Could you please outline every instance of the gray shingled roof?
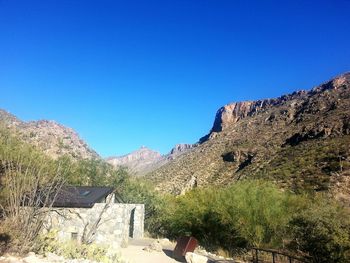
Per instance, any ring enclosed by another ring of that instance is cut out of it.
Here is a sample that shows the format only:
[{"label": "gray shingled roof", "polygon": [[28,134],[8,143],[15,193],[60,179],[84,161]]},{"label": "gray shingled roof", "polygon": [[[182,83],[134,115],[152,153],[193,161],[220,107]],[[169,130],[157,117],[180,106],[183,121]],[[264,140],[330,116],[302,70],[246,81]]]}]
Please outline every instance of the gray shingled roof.
[{"label": "gray shingled roof", "polygon": [[105,187],[83,186],[64,186],[58,191],[55,202],[53,203],[53,207],[71,207],[90,208],[96,203],[102,200],[114,191],[113,187]]}]

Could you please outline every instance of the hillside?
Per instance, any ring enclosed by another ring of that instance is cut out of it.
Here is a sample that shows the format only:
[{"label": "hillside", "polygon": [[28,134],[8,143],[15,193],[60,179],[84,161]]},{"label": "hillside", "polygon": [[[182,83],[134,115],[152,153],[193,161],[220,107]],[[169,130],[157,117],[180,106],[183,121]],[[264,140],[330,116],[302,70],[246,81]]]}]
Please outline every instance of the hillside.
[{"label": "hillside", "polygon": [[99,155],[85,143],[73,129],[64,126],[54,121],[43,120],[26,122],[20,120],[15,116],[5,111],[0,109],[0,124],[5,127],[10,129],[26,142],[36,146],[51,157],[55,159],[61,156],[66,155],[70,156],[74,159],[84,159],[99,158]]},{"label": "hillside", "polygon": [[210,133],[199,140],[201,144],[147,175],[148,180],[154,181],[160,191],[178,194],[194,187],[200,187],[208,185],[225,185],[244,178],[268,178],[297,192],[302,189],[321,191],[330,189],[340,198],[348,198],[350,194],[350,95],[349,87],[350,83],[350,73],[346,73],[309,91],[299,91],[273,99],[232,103],[224,106],[218,110]]}]

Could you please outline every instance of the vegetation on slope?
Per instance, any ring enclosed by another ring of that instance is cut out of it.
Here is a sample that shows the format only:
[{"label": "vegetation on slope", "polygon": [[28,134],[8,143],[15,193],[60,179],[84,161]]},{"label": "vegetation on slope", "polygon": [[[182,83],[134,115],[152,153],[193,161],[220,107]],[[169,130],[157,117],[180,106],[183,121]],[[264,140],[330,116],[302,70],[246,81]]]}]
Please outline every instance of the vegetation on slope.
[{"label": "vegetation on slope", "polygon": [[350,174],[350,135],[347,135],[339,137],[331,138],[327,140],[313,140],[301,143],[295,146],[287,146],[280,149],[274,156],[270,157],[270,161],[262,165],[257,171],[248,166],[245,172],[253,178],[262,178],[278,182],[280,186],[287,188],[297,193],[303,192],[326,191],[331,191],[335,197],[346,202],[346,198],[350,193],[350,182],[348,178]]}]

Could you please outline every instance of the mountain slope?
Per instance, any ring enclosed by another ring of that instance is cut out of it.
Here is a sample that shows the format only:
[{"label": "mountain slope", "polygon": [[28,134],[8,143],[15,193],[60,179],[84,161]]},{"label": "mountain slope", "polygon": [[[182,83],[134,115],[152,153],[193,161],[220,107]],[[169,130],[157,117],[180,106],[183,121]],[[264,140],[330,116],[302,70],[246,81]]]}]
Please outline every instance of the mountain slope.
[{"label": "mountain slope", "polygon": [[178,194],[196,186],[215,185],[225,185],[246,177],[253,178],[268,178],[296,191],[308,189],[319,191],[330,189],[340,196],[349,196],[350,154],[350,74],[346,73],[309,91],[300,91],[274,99],[233,103],[226,105],[218,110],[210,133],[199,140],[201,144],[149,174],[146,177],[155,182],[160,190]]},{"label": "mountain slope", "polygon": [[68,155],[75,159],[83,159],[100,158],[99,155],[86,144],[73,129],[64,126],[53,121],[42,120],[38,121],[23,122],[13,115],[3,110],[0,110],[0,124],[12,130],[21,138],[25,141],[36,146],[44,152],[53,158],[57,158],[64,155]]},{"label": "mountain slope", "polygon": [[161,154],[146,147],[142,146],[141,148],[126,155],[120,156],[115,156],[106,158],[106,161],[111,164],[115,167],[122,166],[128,168],[130,172],[136,175],[142,175],[152,170],[154,164],[158,162],[161,158]]},{"label": "mountain slope", "polygon": [[158,152],[152,150],[144,146],[137,150],[125,155],[121,156],[114,156],[106,158],[106,161],[115,167],[120,166],[128,168],[131,173],[137,176],[142,176],[164,165],[170,161],[184,153],[195,146],[190,144],[176,144],[168,154],[162,155]]}]

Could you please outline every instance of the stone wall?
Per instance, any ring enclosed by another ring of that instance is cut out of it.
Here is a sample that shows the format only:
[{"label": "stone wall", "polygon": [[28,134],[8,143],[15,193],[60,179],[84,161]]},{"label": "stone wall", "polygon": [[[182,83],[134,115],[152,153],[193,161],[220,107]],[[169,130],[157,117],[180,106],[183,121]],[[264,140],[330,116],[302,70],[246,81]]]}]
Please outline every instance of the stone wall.
[{"label": "stone wall", "polygon": [[135,238],[139,238],[143,237],[144,229],[144,204],[128,204],[114,203],[107,199],[107,203],[97,203],[91,208],[57,208],[49,214],[47,222],[45,225],[46,230],[54,229],[58,231],[58,239],[61,241],[65,241],[75,239],[80,242],[85,235],[85,239],[93,243],[102,244],[114,247],[127,246],[129,237]]}]

